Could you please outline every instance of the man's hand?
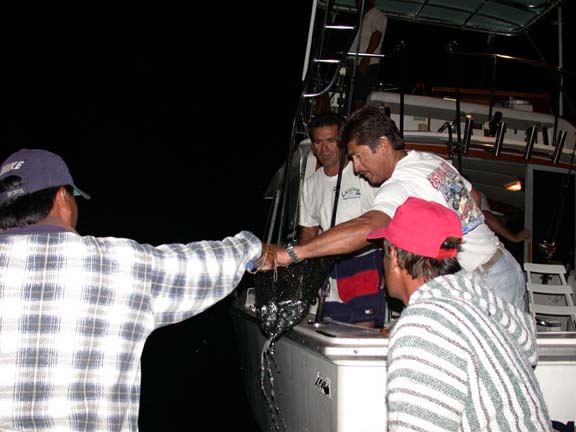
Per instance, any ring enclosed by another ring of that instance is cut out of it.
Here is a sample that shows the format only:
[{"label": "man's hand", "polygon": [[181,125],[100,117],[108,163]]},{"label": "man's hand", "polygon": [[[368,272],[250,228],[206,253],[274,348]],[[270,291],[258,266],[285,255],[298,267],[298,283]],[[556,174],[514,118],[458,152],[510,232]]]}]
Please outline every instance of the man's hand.
[{"label": "man's hand", "polygon": [[515,234],[513,240],[511,241],[518,243],[529,239],[530,235],[530,231],[527,229],[523,229],[523,230]]},{"label": "man's hand", "polygon": [[273,270],[276,266],[276,259],[277,251],[282,249],[280,246],[272,244],[262,243],[262,254],[260,258],[255,262],[255,267],[257,271],[264,271]]},{"label": "man's hand", "polygon": [[284,248],[280,248],[277,252],[276,257],[276,265],[281,267],[285,267],[291,264],[292,260],[285,249]]}]

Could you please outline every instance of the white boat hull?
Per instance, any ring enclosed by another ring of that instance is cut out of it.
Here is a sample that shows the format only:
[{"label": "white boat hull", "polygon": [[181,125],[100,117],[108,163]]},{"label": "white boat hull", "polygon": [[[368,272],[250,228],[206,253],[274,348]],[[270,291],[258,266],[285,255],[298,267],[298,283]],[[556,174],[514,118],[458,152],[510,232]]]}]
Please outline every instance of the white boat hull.
[{"label": "white boat hull", "polygon": [[[277,366],[273,371],[276,400],[280,410],[279,418],[284,420],[288,432],[352,432],[385,431],[387,419],[385,398],[386,386],[386,363],[388,340],[372,330],[333,322],[316,327],[305,320],[276,342],[273,355]],[[573,389],[576,382],[576,333],[556,333],[552,334],[539,334],[538,343],[540,358],[536,373],[550,413],[551,419],[565,424],[576,419],[576,393]],[[240,305],[233,308],[233,321],[240,342],[245,386],[255,416],[262,431],[276,430],[274,423],[271,409],[261,391],[260,372],[261,368],[260,357],[265,338],[253,313],[249,308]]]},{"label": "white boat hull", "polygon": [[[332,431],[364,431],[385,430],[386,421],[385,408],[386,360],[388,339],[376,336],[372,338],[366,337],[359,344],[355,337],[331,341],[332,337],[317,333],[313,327],[303,324],[277,342],[274,349],[274,357],[277,366],[274,370],[274,387],[280,412],[279,418],[285,421],[287,431],[311,432]],[[270,409],[261,390],[260,375],[260,356],[265,339],[256,320],[239,309],[234,311],[234,323],[241,345],[244,380],[249,400],[262,431],[275,430]],[[327,330],[332,326],[321,326]]]}]

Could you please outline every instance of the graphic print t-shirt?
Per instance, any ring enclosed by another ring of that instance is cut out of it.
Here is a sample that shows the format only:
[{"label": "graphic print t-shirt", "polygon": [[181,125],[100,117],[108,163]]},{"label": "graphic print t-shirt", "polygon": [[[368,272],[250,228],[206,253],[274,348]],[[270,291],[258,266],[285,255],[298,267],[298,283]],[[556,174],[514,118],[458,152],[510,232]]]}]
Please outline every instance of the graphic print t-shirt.
[{"label": "graphic print t-shirt", "polygon": [[485,225],[483,215],[470,194],[471,184],[459,174],[455,168],[447,161],[433,154],[415,151],[409,151],[407,156],[398,162],[390,179],[383,183],[376,193],[374,204],[371,210],[379,210],[393,218],[397,208],[409,197],[413,196],[430,201],[435,201],[457,212],[462,222],[464,237],[461,249],[458,255],[459,264],[467,270],[472,270],[487,261],[495,252],[498,245],[498,237]]}]

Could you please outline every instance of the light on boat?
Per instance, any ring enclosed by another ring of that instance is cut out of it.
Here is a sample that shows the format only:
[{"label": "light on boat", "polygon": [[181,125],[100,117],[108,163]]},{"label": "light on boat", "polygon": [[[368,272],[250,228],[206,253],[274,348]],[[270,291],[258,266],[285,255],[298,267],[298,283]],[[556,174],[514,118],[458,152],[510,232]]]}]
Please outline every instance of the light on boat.
[{"label": "light on boat", "polygon": [[518,180],[507,184],[504,186],[507,190],[516,192],[517,191],[521,191],[522,189],[522,184],[520,180]]}]

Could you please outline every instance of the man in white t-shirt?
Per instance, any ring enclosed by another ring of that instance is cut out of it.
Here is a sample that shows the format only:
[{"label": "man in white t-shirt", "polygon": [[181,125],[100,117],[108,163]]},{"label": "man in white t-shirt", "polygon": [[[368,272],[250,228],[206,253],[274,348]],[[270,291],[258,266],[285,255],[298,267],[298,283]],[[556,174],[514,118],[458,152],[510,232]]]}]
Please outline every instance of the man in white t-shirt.
[{"label": "man in white t-shirt", "polygon": [[[300,223],[299,244],[306,244],[319,234],[331,229],[335,197],[338,181],[342,151],[338,138],[340,126],[344,121],[344,117],[332,112],[327,112],[318,115],[309,122],[308,129],[312,144],[312,151],[321,166],[304,181],[300,200],[299,225]],[[382,275],[382,257],[379,249],[371,249],[362,254],[337,261],[330,282],[329,296],[324,307],[324,315],[337,320],[368,326],[377,325],[382,322],[384,313],[384,298],[380,290]],[[346,159],[342,170],[336,210],[335,225],[357,217],[369,210],[373,202],[375,189],[364,179],[355,175],[352,164]]]},{"label": "man in white t-shirt", "polygon": [[465,270],[478,273],[495,294],[523,309],[525,288],[522,270],[514,258],[500,243],[497,236],[484,222],[484,216],[472,197],[472,186],[449,162],[433,154],[416,151],[407,152],[394,122],[376,107],[368,106],[352,114],[342,129],[341,141],[347,144],[349,156],[353,162],[355,172],[363,176],[373,185],[379,185],[372,208],[361,216],[341,224],[304,245],[294,247],[289,253],[283,250],[277,252],[278,265],[287,265],[296,260],[314,257],[348,253],[367,246],[366,235],[373,230],[387,225],[398,207],[410,196],[440,203],[458,214],[462,223],[464,238],[458,260]]},{"label": "man in white t-shirt", "polygon": [[[375,0],[365,0],[361,27],[354,40],[351,47],[352,52],[372,54],[381,54],[381,49],[387,26],[387,16],[375,7]],[[353,98],[353,109],[356,110],[364,106],[366,100],[379,78],[381,58],[377,57],[369,57],[367,56],[356,59],[357,68],[355,76]],[[362,11],[362,0],[356,0],[358,12]],[[358,36],[360,33],[360,41],[358,44]]]}]

